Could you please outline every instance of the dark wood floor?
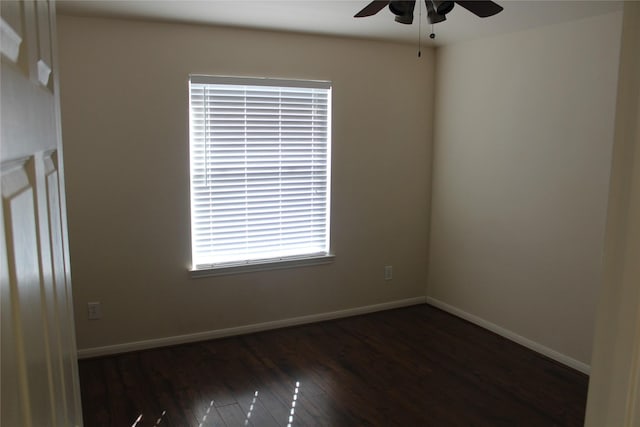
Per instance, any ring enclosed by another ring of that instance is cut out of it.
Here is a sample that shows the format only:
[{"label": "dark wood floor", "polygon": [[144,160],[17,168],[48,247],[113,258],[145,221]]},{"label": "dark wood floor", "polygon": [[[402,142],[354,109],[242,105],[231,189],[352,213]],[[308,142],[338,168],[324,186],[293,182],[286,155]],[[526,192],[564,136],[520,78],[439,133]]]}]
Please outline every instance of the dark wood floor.
[{"label": "dark wood floor", "polygon": [[427,305],[411,307],[344,319],[198,343],[80,361],[80,371],[84,418],[86,427],[113,426],[282,426],[443,426],[583,426],[588,377],[483,329]]}]

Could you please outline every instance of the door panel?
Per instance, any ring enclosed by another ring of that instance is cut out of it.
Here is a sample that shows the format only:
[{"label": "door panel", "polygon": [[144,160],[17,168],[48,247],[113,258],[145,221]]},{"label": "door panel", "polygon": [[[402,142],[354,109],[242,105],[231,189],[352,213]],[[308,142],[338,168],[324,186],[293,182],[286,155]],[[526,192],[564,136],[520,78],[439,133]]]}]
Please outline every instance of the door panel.
[{"label": "door panel", "polygon": [[64,259],[62,240],[62,234],[59,197],[59,180],[57,168],[53,158],[57,153],[52,153],[44,159],[46,185],[46,200],[48,212],[51,248],[53,267],[53,282],[51,300],[49,305],[52,309],[50,323],[53,329],[52,333],[55,337],[55,342],[52,347],[59,365],[56,369],[60,371],[59,394],[64,412],[58,415],[58,419],[65,425],[69,425],[69,405],[73,403],[73,381],[69,381],[73,376],[73,362],[76,354],[64,349],[75,348],[75,343],[70,337],[72,329],[68,328],[63,328],[62,325],[72,324],[73,320],[70,315],[69,296],[65,284]]},{"label": "door panel", "polygon": [[0,361],[2,378],[0,382],[0,394],[2,409],[0,413],[0,425],[9,426],[17,426],[28,425],[23,419],[20,404],[21,400],[14,386],[19,383],[18,360],[18,344],[17,337],[14,331],[19,313],[14,308],[19,306],[13,299],[16,294],[11,292],[11,285],[9,280],[8,261],[8,254],[6,244],[4,214],[4,205],[0,211],[0,317],[1,334],[2,340],[0,350]]},{"label": "door panel", "polygon": [[51,30],[49,20],[49,3],[46,1],[36,1],[36,12],[37,24],[36,28],[38,33],[38,59],[37,63],[38,81],[44,86],[49,87],[50,76],[51,72],[51,47],[50,38]]},{"label": "door panel", "polygon": [[78,426],[82,424],[71,294],[63,173],[61,152],[59,99],[55,52],[55,6],[52,1],[34,0],[6,1],[0,2],[1,68],[1,110],[0,181],[2,185],[0,265],[0,301],[2,310],[1,361],[1,407],[0,424],[8,426]]},{"label": "door panel", "polygon": [[0,51],[6,58],[15,63],[19,63],[20,49],[24,38],[22,22],[23,13],[21,3],[17,1],[4,1],[0,3]]},{"label": "door panel", "polygon": [[[2,174],[3,206],[6,231],[9,279],[10,285],[8,297],[14,307],[14,332],[17,337],[16,349],[18,357],[17,364],[19,385],[20,407],[23,413],[23,418],[37,426],[49,425],[52,418],[52,406],[50,400],[50,387],[47,350],[43,314],[44,303],[41,293],[41,281],[39,261],[39,249],[36,227],[36,218],[33,183],[27,171],[32,159]],[[3,404],[3,414],[6,409],[12,410]]]}]

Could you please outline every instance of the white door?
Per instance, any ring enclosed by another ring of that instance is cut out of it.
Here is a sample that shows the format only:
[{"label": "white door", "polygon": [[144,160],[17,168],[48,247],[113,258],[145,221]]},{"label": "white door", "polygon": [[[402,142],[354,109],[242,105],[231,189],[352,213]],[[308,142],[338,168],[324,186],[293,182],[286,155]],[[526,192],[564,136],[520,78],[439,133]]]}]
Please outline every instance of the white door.
[{"label": "white door", "polygon": [[78,426],[82,424],[72,306],[61,141],[60,117],[55,34],[55,6],[53,0],[0,0],[1,99],[0,168],[2,203],[0,214],[1,356],[0,425],[4,427],[33,426]]}]

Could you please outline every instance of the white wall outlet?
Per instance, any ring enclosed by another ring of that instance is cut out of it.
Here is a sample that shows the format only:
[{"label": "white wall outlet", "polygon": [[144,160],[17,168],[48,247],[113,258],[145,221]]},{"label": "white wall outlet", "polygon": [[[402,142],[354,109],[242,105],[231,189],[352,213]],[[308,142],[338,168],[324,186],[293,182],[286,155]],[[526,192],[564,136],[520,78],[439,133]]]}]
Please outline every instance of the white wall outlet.
[{"label": "white wall outlet", "polygon": [[88,305],[88,319],[92,320],[96,320],[102,318],[101,302],[89,302]]},{"label": "white wall outlet", "polygon": [[384,269],[384,279],[387,281],[392,280],[393,274],[393,270],[392,266],[385,266]]}]

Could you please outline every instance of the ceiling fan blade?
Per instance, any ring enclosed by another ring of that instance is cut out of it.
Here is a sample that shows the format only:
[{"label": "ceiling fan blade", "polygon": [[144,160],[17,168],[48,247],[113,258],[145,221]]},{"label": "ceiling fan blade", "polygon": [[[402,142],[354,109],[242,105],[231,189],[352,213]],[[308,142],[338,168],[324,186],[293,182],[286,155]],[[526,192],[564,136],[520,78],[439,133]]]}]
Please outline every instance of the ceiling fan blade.
[{"label": "ceiling fan blade", "polygon": [[454,2],[476,15],[483,18],[492,16],[502,11],[504,8],[492,1],[456,1]]},{"label": "ceiling fan blade", "polygon": [[389,0],[374,0],[360,11],[353,17],[366,17],[374,15],[377,13],[389,4]]}]

